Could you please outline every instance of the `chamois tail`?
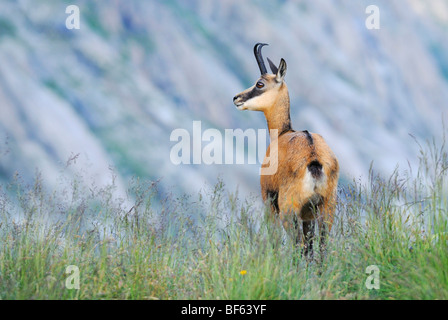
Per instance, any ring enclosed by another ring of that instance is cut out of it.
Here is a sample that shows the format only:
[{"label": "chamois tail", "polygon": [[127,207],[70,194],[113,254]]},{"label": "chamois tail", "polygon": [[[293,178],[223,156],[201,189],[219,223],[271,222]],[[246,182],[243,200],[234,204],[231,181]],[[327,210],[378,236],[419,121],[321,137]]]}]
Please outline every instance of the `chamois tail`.
[{"label": "chamois tail", "polygon": [[322,175],[323,174],[322,170],[322,166],[319,161],[315,160],[314,159],[307,167],[308,169],[314,179],[319,179]]}]

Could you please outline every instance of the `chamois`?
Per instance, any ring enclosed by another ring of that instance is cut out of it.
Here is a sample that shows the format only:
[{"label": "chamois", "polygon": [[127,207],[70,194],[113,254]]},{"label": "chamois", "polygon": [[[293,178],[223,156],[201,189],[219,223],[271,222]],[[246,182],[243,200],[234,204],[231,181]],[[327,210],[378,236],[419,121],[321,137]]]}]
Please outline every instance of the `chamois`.
[{"label": "chamois", "polygon": [[[254,54],[260,70],[261,76],[253,86],[238,94],[233,99],[234,103],[238,110],[245,110],[262,111],[265,116],[270,134],[270,142],[262,167],[269,161],[277,161],[277,169],[275,173],[268,175],[261,175],[260,182],[263,201],[269,201],[272,213],[278,214],[286,231],[292,233],[296,240],[297,244],[302,244],[304,248],[302,252],[307,256],[312,253],[315,224],[317,220],[320,236],[320,243],[324,244],[327,234],[331,229],[333,223],[336,201],[339,172],[339,165],[336,157],[324,140],[321,135],[305,131],[296,131],[292,129],[290,115],[290,100],[287,86],[284,80],[287,68],[285,60],[281,59],[277,68],[268,57],[269,64],[273,74],[268,74],[261,53],[261,48],[268,44],[257,43],[254,48]],[[278,148],[270,148],[275,140]],[[302,232],[298,223],[302,221]]]}]

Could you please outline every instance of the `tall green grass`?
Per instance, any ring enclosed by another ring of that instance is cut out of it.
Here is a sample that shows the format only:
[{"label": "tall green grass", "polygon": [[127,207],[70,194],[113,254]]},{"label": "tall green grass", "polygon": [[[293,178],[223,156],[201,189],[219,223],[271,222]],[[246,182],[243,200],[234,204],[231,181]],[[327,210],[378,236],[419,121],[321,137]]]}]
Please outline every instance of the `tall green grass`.
[{"label": "tall green grass", "polygon": [[[313,261],[305,259],[272,215],[254,198],[241,199],[237,193],[228,193],[221,180],[210,190],[197,195],[164,195],[161,201],[156,182],[131,181],[127,199],[116,198],[114,184],[103,188],[92,186],[86,187],[82,177],[78,176],[60,190],[50,193],[43,188],[41,176],[37,174],[33,185],[27,185],[17,174],[11,182],[0,186],[0,299],[448,299],[447,155],[444,142],[439,148],[433,142],[421,150],[418,172],[401,173],[397,170],[387,180],[371,171],[368,183],[364,184],[355,181],[340,189],[336,221],[329,237],[325,256],[320,259],[318,250]],[[71,265],[78,266],[80,273],[79,289],[67,289],[67,267]],[[365,283],[370,281],[366,269],[371,264],[379,267],[379,289],[368,289]]]}]

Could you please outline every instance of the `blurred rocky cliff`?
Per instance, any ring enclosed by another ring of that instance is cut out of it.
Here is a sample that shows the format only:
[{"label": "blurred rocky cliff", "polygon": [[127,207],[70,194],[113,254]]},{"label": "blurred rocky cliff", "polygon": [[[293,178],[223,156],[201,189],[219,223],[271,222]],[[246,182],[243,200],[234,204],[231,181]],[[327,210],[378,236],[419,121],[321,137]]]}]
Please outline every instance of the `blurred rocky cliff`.
[{"label": "blurred rocky cliff", "polygon": [[[210,1],[206,0],[184,1],[164,0],[136,1],[55,1],[1,0],[0,7],[0,181],[9,181],[16,171],[30,179],[38,169],[50,187],[57,187],[60,172],[70,158],[76,158],[75,170],[82,170],[97,184],[107,183],[115,171],[117,183],[122,190],[132,176],[155,180],[161,178],[161,186],[167,190],[194,192],[221,177],[231,190],[238,186],[242,192],[259,192],[258,165],[174,165],[170,160],[170,133],[178,127],[192,132],[193,120],[201,120],[203,129],[266,129],[266,123],[262,113],[238,112],[232,104],[232,96],[253,84],[259,74],[252,52],[255,42],[269,42],[263,53],[277,63],[283,57],[288,63],[287,81],[291,98],[291,115],[294,128],[322,134],[339,158],[343,180],[365,176],[372,161],[376,170],[388,174],[399,164],[404,168],[416,160],[418,148],[409,133],[422,140],[441,136],[443,118],[448,114],[448,0],[375,1],[329,0],[297,1]],[[374,3],[380,10],[380,30],[370,30],[365,27],[366,7]],[[80,8],[80,29],[67,29],[65,8],[73,3]]]}]

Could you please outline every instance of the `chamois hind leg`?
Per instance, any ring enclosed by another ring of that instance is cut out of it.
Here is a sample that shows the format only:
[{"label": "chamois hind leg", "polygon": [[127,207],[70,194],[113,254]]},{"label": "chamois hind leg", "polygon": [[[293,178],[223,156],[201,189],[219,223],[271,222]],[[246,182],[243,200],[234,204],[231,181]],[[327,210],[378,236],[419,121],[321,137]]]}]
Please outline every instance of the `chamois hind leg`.
[{"label": "chamois hind leg", "polygon": [[303,226],[303,222],[300,215],[302,209],[302,205],[300,202],[294,201],[296,195],[293,188],[280,188],[278,196],[279,215],[282,222],[284,228],[287,233],[293,240],[298,249],[304,254],[303,250],[300,249],[304,243],[303,244],[304,237]]},{"label": "chamois hind leg", "polygon": [[292,218],[292,223],[284,224],[285,228],[289,226],[288,230],[287,230],[294,240],[294,241],[302,256],[308,259],[312,259],[313,255],[313,244],[315,224],[315,220],[304,221],[299,218],[296,214],[292,213],[287,218]]},{"label": "chamois hind leg", "polygon": [[290,228],[289,232],[294,241],[295,244],[298,248],[302,243],[303,235],[302,231],[300,227],[300,220],[295,213],[290,213],[288,216],[288,218],[292,219],[292,223],[289,224],[293,226],[292,231]]},{"label": "chamois hind leg", "polygon": [[315,221],[311,220],[309,221],[304,221],[302,222],[303,228],[303,233],[304,245],[302,253],[308,258],[312,259],[313,255],[313,242],[315,225]]},{"label": "chamois hind leg", "polygon": [[325,253],[326,249],[326,243],[328,235],[331,230],[333,224],[334,218],[334,206],[331,202],[327,202],[319,206],[320,215],[317,219],[320,239],[319,240],[319,245],[322,258]]}]

